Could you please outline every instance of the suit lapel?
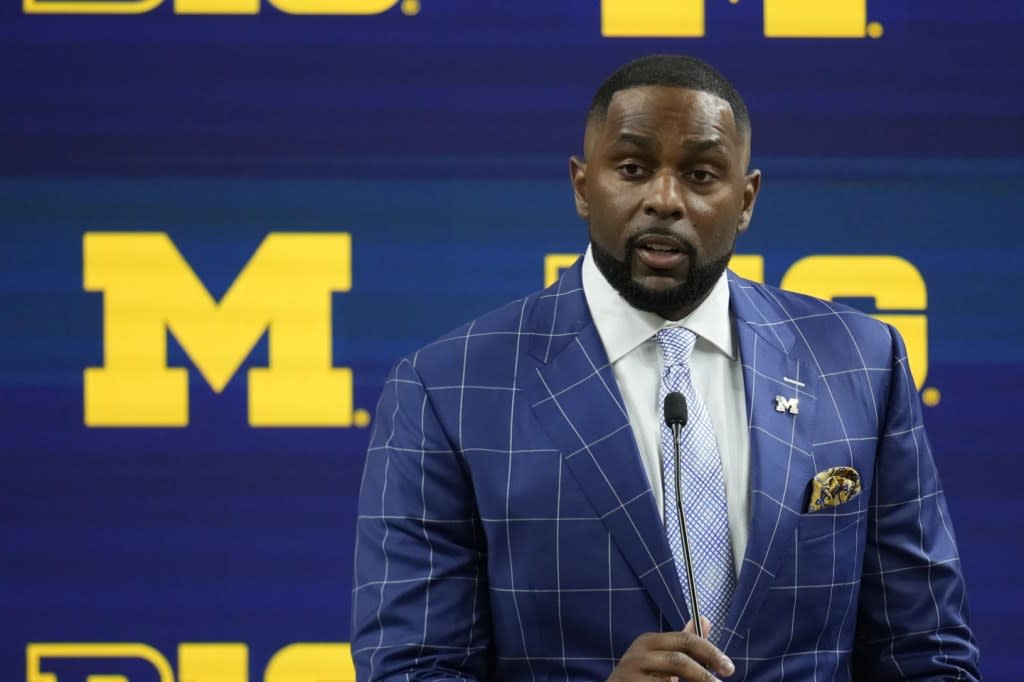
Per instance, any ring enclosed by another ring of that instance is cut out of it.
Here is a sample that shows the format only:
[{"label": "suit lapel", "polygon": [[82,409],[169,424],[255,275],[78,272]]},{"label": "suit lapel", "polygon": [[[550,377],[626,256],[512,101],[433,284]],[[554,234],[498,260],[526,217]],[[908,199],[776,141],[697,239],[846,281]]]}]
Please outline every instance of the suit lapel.
[{"label": "suit lapel", "polygon": [[[817,379],[810,363],[795,356],[793,324],[778,317],[776,305],[766,291],[730,274],[731,306],[736,322],[743,371],[750,444],[750,489],[751,519],[747,546],[721,644],[724,650],[733,645],[738,652],[751,622],[773,581],[780,561],[791,553],[795,543],[797,523],[807,500],[809,482],[814,474],[811,448]],[[777,397],[796,400],[797,414],[779,411]]]},{"label": "suit lapel", "polygon": [[680,629],[686,620],[685,604],[662,524],[643,466],[624,405],[606,354],[586,305],[577,264],[536,304],[529,326],[533,334],[530,352],[539,362],[533,375],[523,380],[523,391],[541,425],[562,454],[567,467],[605,525],[609,533],[671,627]]}]

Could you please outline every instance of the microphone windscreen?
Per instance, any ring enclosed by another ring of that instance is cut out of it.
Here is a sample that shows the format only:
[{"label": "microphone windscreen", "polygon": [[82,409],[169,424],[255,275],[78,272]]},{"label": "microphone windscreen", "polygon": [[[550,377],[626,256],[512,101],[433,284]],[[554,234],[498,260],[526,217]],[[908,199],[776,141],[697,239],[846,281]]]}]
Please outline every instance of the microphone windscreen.
[{"label": "microphone windscreen", "polygon": [[669,426],[677,425],[681,427],[685,426],[688,418],[687,406],[685,398],[680,392],[671,392],[666,395],[664,402],[664,415],[665,423]]}]

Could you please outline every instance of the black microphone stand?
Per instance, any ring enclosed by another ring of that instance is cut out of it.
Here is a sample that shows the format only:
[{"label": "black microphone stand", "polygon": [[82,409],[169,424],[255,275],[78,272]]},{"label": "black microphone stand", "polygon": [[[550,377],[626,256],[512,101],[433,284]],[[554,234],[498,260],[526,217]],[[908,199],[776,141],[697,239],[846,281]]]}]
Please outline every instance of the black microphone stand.
[{"label": "black microphone stand", "polygon": [[695,581],[682,498],[681,477],[680,442],[681,432],[688,420],[687,407],[685,398],[680,392],[671,392],[666,397],[663,405],[665,422],[672,429],[675,460],[675,483],[676,503],[680,524],[680,532],[684,554],[692,615],[697,636],[703,638],[704,633],[699,611]]}]

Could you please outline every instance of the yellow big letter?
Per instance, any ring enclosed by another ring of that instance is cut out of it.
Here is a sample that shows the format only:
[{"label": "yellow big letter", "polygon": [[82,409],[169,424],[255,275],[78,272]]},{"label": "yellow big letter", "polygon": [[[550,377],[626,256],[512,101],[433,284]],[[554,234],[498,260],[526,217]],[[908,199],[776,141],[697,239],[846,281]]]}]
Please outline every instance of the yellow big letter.
[{"label": "yellow big letter", "polygon": [[904,340],[907,348],[909,365],[918,390],[924,385],[928,366],[927,319],[923,312],[927,306],[927,291],[924,279],[913,264],[897,256],[833,256],[817,255],[803,258],[792,265],[782,280],[782,288],[826,299],[845,297],[866,297],[873,298],[879,311],[922,311],[922,314],[888,314],[881,312],[874,317],[897,328]]},{"label": "yellow big letter", "polygon": [[178,679],[182,682],[249,682],[248,665],[249,652],[247,645],[242,643],[180,643],[178,649]]},{"label": "yellow big letter", "polygon": [[285,13],[303,15],[372,15],[384,13],[397,4],[398,0],[270,0],[271,4]]},{"label": "yellow big letter", "polygon": [[356,678],[349,643],[296,643],[279,650],[270,660],[264,673],[264,682],[355,682]]},{"label": "yellow big letter", "polygon": [[268,235],[218,304],[212,297],[165,233],[86,233],[84,237],[84,289],[104,293],[104,367],[85,369],[84,383],[85,425],[142,427],[188,425],[188,370],[167,367],[166,333],[171,331],[214,391],[221,392],[261,336],[269,329],[269,368],[249,370],[249,423],[253,426],[350,426],[352,421],[352,370],[332,367],[331,292],[349,291],[351,284],[351,236],[344,233],[273,233]]},{"label": "yellow big letter", "polygon": [[[174,675],[168,662],[158,651],[146,644],[135,643],[29,643],[26,648],[26,682],[59,682],[56,674],[42,671],[42,659],[50,658],[97,659],[137,659],[147,661],[156,672],[159,682],[174,682]],[[128,682],[128,678],[122,675],[94,674],[86,677],[87,682]]]},{"label": "yellow big letter", "polygon": [[866,31],[866,0],[764,0],[764,35],[770,38],[864,38]]},{"label": "yellow big letter", "polygon": [[702,37],[705,33],[705,13],[704,0],[601,0],[601,32],[604,37]]},{"label": "yellow big letter", "polygon": [[161,4],[164,0],[94,0],[89,2],[73,0],[23,0],[23,13],[28,14],[139,14],[149,12]]}]

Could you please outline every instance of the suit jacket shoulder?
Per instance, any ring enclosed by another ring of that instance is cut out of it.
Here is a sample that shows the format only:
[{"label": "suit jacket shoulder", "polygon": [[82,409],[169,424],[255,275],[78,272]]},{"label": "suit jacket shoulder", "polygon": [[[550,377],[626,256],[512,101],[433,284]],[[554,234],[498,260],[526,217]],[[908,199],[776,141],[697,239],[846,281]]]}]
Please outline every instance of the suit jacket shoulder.
[{"label": "suit jacket shoulder", "polygon": [[745,323],[768,339],[774,339],[787,354],[809,363],[823,374],[849,370],[850,358],[857,358],[864,366],[891,367],[894,352],[900,344],[895,338],[898,334],[895,329],[864,312],[847,305],[781,289],[743,279],[729,272],[732,310],[739,322]]}]

